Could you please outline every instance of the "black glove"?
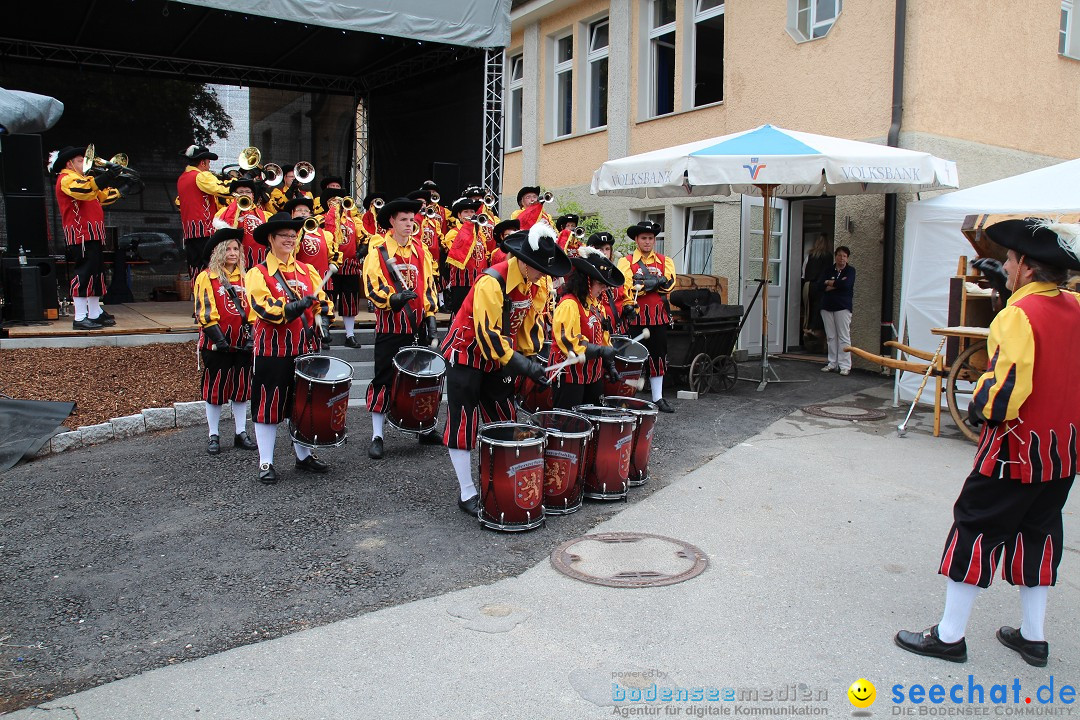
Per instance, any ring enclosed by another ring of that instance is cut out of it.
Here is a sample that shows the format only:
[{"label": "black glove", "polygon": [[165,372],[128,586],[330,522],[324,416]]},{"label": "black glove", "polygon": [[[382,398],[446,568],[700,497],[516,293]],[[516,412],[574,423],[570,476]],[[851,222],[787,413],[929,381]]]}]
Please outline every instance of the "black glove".
[{"label": "black glove", "polygon": [[1007,288],[1008,274],[1004,271],[1002,263],[995,259],[991,258],[977,258],[970,263],[986,278],[993,290],[997,292],[1003,303],[1006,302],[1011,295],[1011,291]]},{"label": "black glove", "polygon": [[404,308],[410,301],[419,297],[413,290],[407,290],[402,292],[392,294],[389,299],[389,303],[393,312],[398,312]]},{"label": "black glove", "polygon": [[432,315],[425,318],[424,325],[425,330],[423,334],[427,343],[431,344],[437,341],[438,335],[436,320],[436,316]]},{"label": "black glove", "polygon": [[625,322],[631,321],[639,315],[636,306],[627,304],[623,306],[620,315],[621,319]]},{"label": "black glove", "polygon": [[204,336],[211,344],[213,350],[223,351],[231,349],[228,342],[219,325],[216,324],[208,327],[203,327],[203,332]]},{"label": "black glove", "polygon": [[99,190],[103,190],[115,186],[118,175],[114,175],[104,169],[103,171],[94,176],[95,183]]},{"label": "black glove", "polygon": [[642,279],[643,292],[650,292],[655,291],[660,284],[661,278],[653,273],[649,273]]},{"label": "black glove", "polygon": [[675,282],[675,278],[667,278],[665,275],[659,284],[659,288],[666,290],[672,286]]},{"label": "black glove", "polygon": [[300,299],[291,301],[285,304],[284,311],[284,315],[286,322],[290,322],[296,319],[302,315],[304,311],[312,306],[315,300],[314,296],[309,295]]},{"label": "black glove", "polygon": [[319,318],[320,329],[322,338],[330,338],[330,317],[327,315],[320,315]]},{"label": "black glove", "polygon": [[545,386],[550,385],[550,381],[548,378],[544,368],[538,363],[515,351],[505,366],[506,371],[512,375],[523,375],[531,379],[538,384]]},{"label": "black glove", "polygon": [[611,320],[605,316],[601,320],[601,326],[604,331],[610,334],[614,333],[614,329]]},{"label": "black glove", "polygon": [[605,360],[604,365],[606,377],[611,383],[619,382],[620,379],[618,370],[613,360]]},{"label": "black glove", "polygon": [[981,428],[982,425],[987,422],[987,418],[982,413],[978,405],[978,403],[973,400],[969,402],[968,411],[968,423],[975,428]]},{"label": "black glove", "polygon": [[600,357],[606,362],[614,360],[615,354],[615,348],[609,345],[601,345],[585,343],[585,356],[588,361]]}]

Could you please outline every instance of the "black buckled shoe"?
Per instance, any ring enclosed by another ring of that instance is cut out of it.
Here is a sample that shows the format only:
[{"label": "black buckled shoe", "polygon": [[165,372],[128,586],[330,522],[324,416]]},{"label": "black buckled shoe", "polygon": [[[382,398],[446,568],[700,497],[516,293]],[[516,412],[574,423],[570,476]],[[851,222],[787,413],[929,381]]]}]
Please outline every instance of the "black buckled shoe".
[{"label": "black buckled shoe", "polygon": [[1030,665],[1038,667],[1045,667],[1048,662],[1048,643],[1044,641],[1031,641],[1024,638],[1019,629],[1008,626],[1002,626],[996,633],[997,639],[1005,646],[1019,653],[1023,660]]},{"label": "black buckled shoe", "polygon": [[82,320],[74,320],[71,327],[75,330],[100,330],[105,326],[100,323],[86,318]]},{"label": "black buckled shoe", "polygon": [[676,411],[664,397],[654,403],[661,412],[668,413],[673,413]]},{"label": "black buckled shoe", "polygon": [[252,441],[247,434],[245,430],[235,435],[234,440],[234,447],[249,450],[257,450],[257,446],[256,442]]},{"label": "black buckled shoe", "polygon": [[276,484],[278,480],[276,472],[272,463],[262,463],[260,467],[258,478],[261,483],[268,485]]},{"label": "black buckled shoe", "polygon": [[303,460],[297,459],[295,465],[296,468],[307,472],[320,473],[327,473],[330,468],[329,464],[321,460],[313,453]]},{"label": "black buckled shoe", "polygon": [[347,335],[344,341],[344,345],[349,348],[358,349],[362,346],[356,339],[353,335]]},{"label": "black buckled shoe", "polygon": [[459,509],[465,513],[472,516],[477,516],[479,507],[479,495],[477,494],[466,500],[460,500],[459,498],[458,505]]},{"label": "black buckled shoe", "polygon": [[374,437],[368,451],[369,458],[374,459],[382,459],[384,456],[384,443],[382,437]]},{"label": "black buckled shoe", "polygon": [[100,314],[97,319],[100,321],[103,320],[115,321],[115,316],[109,313],[103,308],[100,310]]},{"label": "black buckled shoe", "polygon": [[938,636],[938,626],[935,625],[921,632],[913,632],[902,630],[897,633],[894,639],[897,646],[915,654],[961,663],[967,661],[966,641],[962,638],[954,643],[944,643]]},{"label": "black buckled shoe", "polygon": [[116,325],[116,321],[110,316],[103,312],[102,314],[95,318],[87,318],[92,322],[98,323],[104,327],[110,327]]},{"label": "black buckled shoe", "polygon": [[424,445],[442,445],[442,435],[435,430],[433,430],[426,433],[422,433],[418,435],[418,443]]},{"label": "black buckled shoe", "polygon": [[207,451],[209,455],[218,455],[221,449],[219,435],[214,434],[209,436],[207,444]]}]

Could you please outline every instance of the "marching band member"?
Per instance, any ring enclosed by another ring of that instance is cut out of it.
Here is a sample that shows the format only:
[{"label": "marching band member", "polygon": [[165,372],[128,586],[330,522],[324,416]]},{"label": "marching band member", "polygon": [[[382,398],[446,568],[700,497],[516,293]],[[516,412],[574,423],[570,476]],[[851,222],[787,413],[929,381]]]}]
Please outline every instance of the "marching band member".
[{"label": "marching band member", "polygon": [[[385,457],[383,435],[385,416],[395,372],[393,358],[400,349],[414,343],[414,336],[420,335],[419,344],[428,345],[437,337],[435,312],[437,304],[432,262],[429,251],[413,234],[415,215],[421,204],[418,200],[399,198],[385,204],[378,214],[378,224],[391,228],[382,238],[374,241],[364,262],[363,273],[367,296],[374,303],[376,319],[374,354],[375,375],[367,389],[367,407],[372,416],[373,435],[368,454],[373,460]],[[435,430],[418,436],[420,442],[426,444],[440,444],[439,434]]]},{"label": "marching band member", "polygon": [[255,181],[247,178],[241,178],[231,181],[233,197],[226,206],[217,211],[213,224],[215,229],[236,228],[243,230],[242,248],[244,255],[245,267],[250,268],[262,262],[266,253],[266,247],[256,242],[253,235],[255,228],[267,221],[267,213],[255,203]]},{"label": "marching band member", "polygon": [[[299,236],[295,252],[296,259],[315,268],[321,279],[333,266],[335,274],[342,264],[341,254],[336,245],[334,235],[320,226],[312,214],[314,201],[305,197],[291,199],[285,206],[285,212],[289,213],[291,218],[304,221]],[[321,337],[321,344],[324,349],[330,346],[331,340],[328,332]],[[332,297],[333,278],[330,278],[324,288]],[[316,222],[316,227],[312,230],[307,226]],[[311,223],[307,222],[310,217]]]},{"label": "marching band member", "polygon": [[[342,210],[340,198],[329,195],[340,191],[328,189],[325,194],[327,198],[327,208],[324,217],[324,227],[332,232],[339,260],[339,271],[334,277],[332,295],[337,313],[342,318],[345,330],[345,347],[359,348],[360,344],[355,337],[355,320],[361,308],[363,266],[370,242],[378,237],[369,235],[357,221],[353,214]],[[373,219],[373,228],[378,226]]]},{"label": "marching band member", "polygon": [[553,339],[550,361],[554,365],[568,358],[570,353],[586,356],[586,363],[563,368],[554,388],[553,403],[555,408],[569,410],[578,405],[599,403],[603,394],[603,375],[606,363],[613,363],[616,349],[611,346],[609,333],[602,322],[605,317],[600,298],[605,289],[622,286],[625,280],[621,271],[597,249],[583,245],[578,255],[570,258],[574,271],[566,279],[564,293],[555,311],[552,322]]},{"label": "marching band member", "polygon": [[447,281],[444,289],[445,311],[452,314],[457,312],[477,277],[488,265],[488,249],[485,239],[477,231],[477,225],[473,220],[481,205],[480,201],[460,198],[453,203],[451,210],[452,216],[458,219],[459,225],[451,229],[443,239],[442,245],[446,253]]},{"label": "marching band member", "polygon": [[50,170],[58,175],[55,187],[55,193],[61,216],[67,254],[75,263],[71,279],[70,292],[75,308],[75,316],[71,327],[76,330],[95,330],[116,324],[112,316],[105,312],[100,304],[100,298],[105,288],[105,278],[103,262],[103,242],[105,238],[104,207],[112,204],[121,197],[120,191],[112,185],[118,181],[119,170],[111,165],[94,178],[83,174],[85,147],[76,148],[69,146],[56,152],[50,163]]},{"label": "marching band member", "polygon": [[[323,177],[320,181],[320,197],[314,198],[313,209],[313,214],[317,216],[325,215],[326,210],[327,190],[343,190],[343,179],[339,176],[329,175]],[[348,193],[342,192],[339,196],[343,196]]]},{"label": "marching band member", "polygon": [[[632,302],[627,302],[627,292],[624,284],[617,287],[605,287],[600,298],[600,302],[610,333],[621,335],[625,334],[625,325],[635,319],[637,315],[636,305]],[[614,239],[610,232],[602,231],[590,235],[587,242],[588,246],[600,250],[606,258],[613,261],[613,251]]]},{"label": "marching band member", "polygon": [[449,228],[448,223],[450,216],[450,210],[441,204],[441,194],[437,185],[433,180],[427,180],[422,183],[421,189],[427,190],[431,195],[431,204],[435,206],[441,217],[440,235],[445,235]]},{"label": "marching band member", "polygon": [[295,164],[281,165],[283,175],[282,182],[271,191],[268,205],[272,213],[282,212],[286,203],[293,198],[300,197],[312,198],[312,193],[304,189],[295,178]]},{"label": "marching band member", "polygon": [[[295,259],[294,254],[302,221],[290,218],[287,213],[278,213],[254,231],[255,240],[269,245],[269,251],[264,262],[248,270],[245,279],[250,305],[250,315],[254,321],[254,360],[251,395],[253,406],[252,413],[260,459],[259,482],[273,485],[278,479],[273,463],[277,424],[286,419],[291,410],[295,386],[294,371],[295,359],[300,355],[318,350],[317,322],[329,320],[333,307],[320,286],[321,280],[314,268]],[[306,472],[326,473],[330,467],[305,447],[293,442],[297,468]]]},{"label": "marching band member", "polygon": [[241,229],[226,228],[215,231],[206,246],[208,253],[207,268],[196,277],[194,292],[196,318],[200,326],[199,350],[203,367],[201,394],[205,404],[209,433],[207,452],[212,456],[220,453],[219,425],[223,406],[227,401],[231,405],[235,426],[234,447],[250,450],[258,448],[245,432],[251,387],[252,348],[248,313],[249,309],[244,282],[245,269],[240,242],[244,234]]},{"label": "marching band member", "polygon": [[377,219],[378,209],[374,207],[376,200],[386,203],[387,197],[381,193],[372,192],[365,197],[363,203],[363,212],[361,216],[359,230],[368,238],[373,238],[385,235],[388,229],[380,226]]},{"label": "marching band member", "polygon": [[492,233],[497,247],[491,253],[489,260],[489,266],[493,266],[501,262],[505,261],[508,256],[504,248],[503,244],[506,237],[514,232],[520,230],[520,222],[515,219],[501,221],[495,226]]},{"label": "marching band member", "polygon": [[444,437],[459,484],[459,509],[476,516],[479,498],[472,480],[470,452],[475,444],[479,420],[513,419],[513,406],[509,406],[511,417],[501,419],[499,399],[517,375],[526,375],[539,384],[548,384],[545,369],[528,357],[540,349],[543,341],[541,317],[548,305],[548,284],[540,281],[547,276],[563,276],[571,271],[570,261],[556,243],[554,231],[539,225],[534,231],[513,233],[504,242],[511,257],[479,275],[453,320],[451,327],[442,344],[442,352],[448,363],[447,378],[448,417]]},{"label": "marching band member", "polygon": [[522,230],[528,230],[537,222],[544,223],[553,229],[555,224],[551,217],[544,209],[545,203],[540,202],[541,187],[537,186],[524,186],[517,192],[517,202],[520,208],[512,213],[511,218],[520,220]]},{"label": "marching band member", "polygon": [[555,227],[558,233],[558,243],[570,257],[574,257],[578,249],[584,243],[573,233],[580,221],[579,215],[573,214],[565,214],[558,217],[555,222]]},{"label": "marching band member", "polygon": [[[673,413],[674,409],[662,395],[667,351],[667,329],[672,319],[666,296],[674,287],[676,277],[674,265],[671,259],[654,252],[656,234],[662,231],[660,225],[649,221],[643,221],[626,229],[626,234],[637,244],[634,252],[619,259],[618,266],[626,278],[625,291],[628,298],[634,297],[639,316],[629,323],[629,334],[636,335],[644,328],[650,329],[650,337],[642,342],[650,352],[649,362],[651,398],[661,412]],[[635,286],[641,286],[641,290],[634,295]]]},{"label": "marching band member", "polygon": [[190,277],[192,281],[202,269],[205,256],[204,247],[214,228],[213,221],[219,206],[227,201],[231,193],[230,185],[222,182],[209,168],[211,160],[217,160],[218,156],[202,146],[190,145],[182,155],[189,162],[177,182],[178,199],[181,216],[183,239]]},{"label": "marching band member", "polygon": [[431,190],[421,189],[407,195],[408,199],[420,201],[422,206],[415,217],[418,229],[417,235],[421,242],[428,250],[433,262],[433,273],[438,285],[440,249],[443,237],[442,230],[444,219],[436,209],[436,214],[433,218],[426,215],[427,209],[436,207],[431,199]]}]

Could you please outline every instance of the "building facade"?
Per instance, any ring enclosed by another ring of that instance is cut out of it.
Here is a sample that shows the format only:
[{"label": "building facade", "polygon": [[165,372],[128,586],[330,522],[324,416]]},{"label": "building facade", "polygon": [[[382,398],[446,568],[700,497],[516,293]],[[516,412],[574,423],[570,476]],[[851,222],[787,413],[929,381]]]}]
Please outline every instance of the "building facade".
[{"label": "building facade", "polygon": [[[502,215],[510,215],[520,185],[539,184],[556,195],[556,205],[572,201],[601,218],[619,238],[627,225],[647,217],[664,225],[663,252],[674,258],[678,272],[722,275],[729,279],[729,303],[749,303],[762,268],[760,200],[738,196],[656,201],[590,196],[589,187],[593,172],[606,160],[771,124],[791,129],[877,143],[886,142],[893,116],[894,58],[898,2],[856,0],[514,0],[504,83],[504,149]],[[899,145],[956,161],[962,188],[1080,157],[1080,21],[1074,20],[1073,0],[949,0],[908,0],[903,14],[902,107]],[[771,262],[770,352],[798,349],[803,341],[802,265],[806,252],[821,233],[831,246],[848,245],[858,272],[851,342],[868,350],[879,347],[882,319],[884,196],[779,200],[773,209],[775,234]],[[901,194],[895,253],[894,309],[899,301],[904,205],[917,197]],[[760,352],[760,313],[754,312],[739,343],[752,354]]]}]

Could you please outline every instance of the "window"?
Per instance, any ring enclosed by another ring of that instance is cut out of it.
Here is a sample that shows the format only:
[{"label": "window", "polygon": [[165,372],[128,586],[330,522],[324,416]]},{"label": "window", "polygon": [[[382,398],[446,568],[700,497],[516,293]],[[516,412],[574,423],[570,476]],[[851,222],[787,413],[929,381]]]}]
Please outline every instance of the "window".
[{"label": "window", "polygon": [[506,125],[507,149],[514,149],[522,147],[522,118],[523,96],[523,54],[518,54],[508,58],[508,88],[509,92],[508,109],[506,116]]},{"label": "window", "polygon": [[648,0],[650,4],[649,11],[649,76],[650,82],[648,115],[652,117],[668,114],[674,112],[675,88],[675,65],[676,51],[675,10],[676,0]]},{"label": "window", "polygon": [[686,272],[692,274],[709,274],[713,244],[713,206],[689,208],[687,214],[687,226],[686,230],[687,248]]},{"label": "window", "polygon": [[724,0],[694,0],[693,84],[693,106],[698,107],[723,100],[724,19]]},{"label": "window", "polygon": [[554,138],[563,137],[572,134],[573,100],[573,84],[572,80],[573,56],[573,37],[571,33],[561,37],[555,38],[553,42],[553,82],[554,100],[552,104],[553,112],[553,120],[552,127]]},{"label": "window", "polygon": [[842,9],[842,0],[788,0],[788,32],[799,42],[822,38],[828,33],[838,17]]},{"label": "window", "polygon": [[1061,7],[1058,46],[1058,53],[1064,55],[1071,56],[1070,49],[1070,25],[1073,18],[1073,4],[1072,0],[1062,0]]},{"label": "window", "polygon": [[[661,226],[661,228],[665,227],[665,214],[663,210],[644,213],[642,219],[653,222]],[[665,254],[665,232],[660,232],[656,237],[654,252],[661,254]]]},{"label": "window", "polygon": [[587,128],[591,130],[607,126],[609,22],[606,17],[590,24],[588,28],[587,81]]}]

